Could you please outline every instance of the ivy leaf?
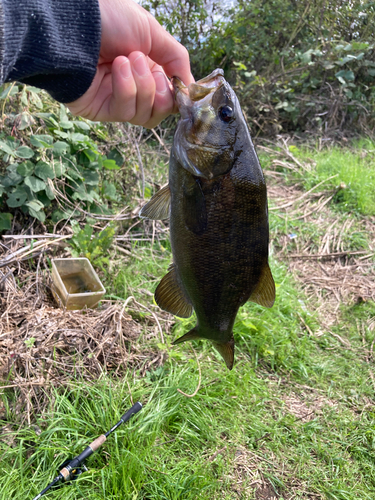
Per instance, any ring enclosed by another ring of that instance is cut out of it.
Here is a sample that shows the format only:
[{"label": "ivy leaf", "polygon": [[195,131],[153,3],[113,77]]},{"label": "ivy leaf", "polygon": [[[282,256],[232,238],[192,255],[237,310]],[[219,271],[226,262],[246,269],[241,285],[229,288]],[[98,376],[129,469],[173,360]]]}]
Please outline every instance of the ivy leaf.
[{"label": "ivy leaf", "polygon": [[69,146],[66,142],[60,141],[56,141],[53,147],[53,152],[57,154],[57,155],[61,155],[67,152],[69,148]]},{"label": "ivy leaf", "polygon": [[35,175],[39,177],[41,179],[45,181],[47,181],[47,179],[52,179],[55,177],[55,173],[49,164],[45,162],[41,161],[39,161],[36,166],[35,171]]},{"label": "ivy leaf", "polygon": [[[111,150],[107,156],[108,159],[110,160],[114,160],[119,167],[121,167],[124,163],[124,158],[120,152],[115,148]],[[254,73],[256,74],[255,70]]]},{"label": "ivy leaf", "polygon": [[70,135],[66,132],[60,131],[61,130],[56,130],[55,129],[54,134],[63,139],[67,139],[69,136]]},{"label": "ivy leaf", "polygon": [[43,223],[45,221],[46,217],[46,216],[43,210],[35,210],[31,207],[28,207],[28,208],[30,215],[37,219]]},{"label": "ivy leaf", "polygon": [[120,168],[117,164],[115,160],[113,160],[107,159],[103,161],[103,167],[107,170],[119,170]]},{"label": "ivy leaf", "polygon": [[23,177],[17,173],[17,164],[12,164],[7,167],[7,173],[3,178],[1,182],[4,187],[7,188],[21,183],[23,179]]},{"label": "ivy leaf", "polygon": [[35,200],[28,201],[26,204],[28,207],[35,211],[43,210],[44,206],[39,200],[33,199]]},{"label": "ivy leaf", "polygon": [[34,192],[38,192],[46,188],[46,183],[36,177],[32,176],[29,176],[25,178],[24,183]]},{"label": "ivy leaf", "polygon": [[28,198],[27,194],[25,190],[22,186],[18,186],[12,193],[8,195],[7,204],[9,207],[14,208],[22,206]]},{"label": "ivy leaf", "polygon": [[82,121],[77,120],[73,121],[73,124],[82,130],[88,131],[89,129],[90,131],[90,127],[86,122]]},{"label": "ivy leaf", "polygon": [[53,189],[49,186],[51,185],[47,184],[45,190],[45,192],[50,201],[51,200],[55,199],[55,195]]},{"label": "ivy leaf", "polygon": [[14,155],[14,149],[16,148],[12,148],[11,145],[10,145],[3,141],[0,141],[0,150],[1,150],[10,155]]},{"label": "ivy leaf", "polygon": [[60,121],[59,125],[60,125],[61,128],[65,129],[69,129],[73,128],[73,123],[67,120],[65,121]]},{"label": "ivy leaf", "polygon": [[13,216],[9,213],[0,213],[0,231],[6,230],[10,230],[11,228],[11,223]]},{"label": "ivy leaf", "polygon": [[99,182],[99,175],[97,172],[88,170],[84,170],[83,173],[84,179],[85,184],[95,186],[97,186]]},{"label": "ivy leaf", "polygon": [[104,197],[109,200],[112,201],[117,201],[117,199],[116,186],[112,183],[110,183],[106,181],[104,181],[103,188],[104,186],[103,192],[104,190]]},{"label": "ivy leaf", "polygon": [[35,135],[30,138],[30,141],[33,146],[37,148],[48,148],[52,147],[53,143],[53,137],[49,135],[43,134],[41,135]]},{"label": "ivy leaf", "polygon": [[[338,78],[341,83],[346,83],[346,81],[354,81],[355,77],[353,71],[349,70],[341,70],[335,74],[336,78]],[[342,81],[343,79],[344,81],[344,82]]]},{"label": "ivy leaf", "polygon": [[32,125],[35,121],[33,117],[27,111],[23,111],[20,115],[17,115],[17,119],[19,117],[21,118],[18,127],[17,125],[18,130],[23,130]]},{"label": "ivy leaf", "polygon": [[16,149],[15,154],[17,157],[26,159],[30,158],[34,156],[34,152],[30,147],[26,146],[21,146]]},{"label": "ivy leaf", "polygon": [[19,87],[15,85],[14,86],[10,85],[10,86],[3,90],[0,95],[0,99],[4,99],[8,97],[13,96],[18,93],[19,89]]},{"label": "ivy leaf", "polygon": [[30,176],[32,173],[34,169],[35,165],[31,161],[27,161],[22,163],[17,166],[17,173],[24,177]]}]

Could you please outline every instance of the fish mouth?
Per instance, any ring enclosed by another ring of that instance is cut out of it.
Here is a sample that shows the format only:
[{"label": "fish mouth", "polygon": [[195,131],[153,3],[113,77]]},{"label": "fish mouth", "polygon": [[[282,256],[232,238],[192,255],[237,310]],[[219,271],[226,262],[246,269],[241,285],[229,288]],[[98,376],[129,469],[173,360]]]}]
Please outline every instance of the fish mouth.
[{"label": "fish mouth", "polygon": [[225,83],[224,74],[223,69],[216,69],[208,76],[194,83],[191,83],[187,88],[178,77],[173,77],[172,82],[175,94],[175,98],[180,112],[183,118],[187,117],[191,114],[187,111],[197,102],[203,105],[202,101],[209,95],[212,94]]}]

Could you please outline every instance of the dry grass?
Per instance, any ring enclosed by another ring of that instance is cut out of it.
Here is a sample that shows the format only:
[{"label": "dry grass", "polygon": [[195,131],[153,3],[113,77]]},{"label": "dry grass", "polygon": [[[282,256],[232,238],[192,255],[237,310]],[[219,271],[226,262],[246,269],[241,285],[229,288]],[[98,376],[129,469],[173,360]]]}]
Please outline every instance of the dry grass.
[{"label": "dry grass", "polygon": [[[375,217],[368,217],[359,219],[332,211],[329,206],[332,199],[339,190],[346,187],[340,186],[332,190],[320,190],[325,184],[317,185],[308,192],[301,191],[297,185],[287,186],[281,183],[279,173],[270,171],[268,192],[273,204],[271,212],[278,210],[278,217],[284,219],[286,224],[298,221],[309,224],[312,229],[322,235],[317,246],[317,238],[305,234],[291,235],[281,231],[273,235],[277,259],[286,261],[295,278],[300,281],[307,295],[313,302],[321,313],[322,324],[328,328],[337,322],[341,304],[349,305],[375,299],[375,268],[373,258],[375,254]],[[367,234],[369,245],[357,250],[346,248],[345,241],[355,232]],[[300,167],[300,163],[289,154],[289,163],[282,158],[274,161],[274,165],[288,165],[291,169]],[[294,246],[291,251],[291,240],[295,236]],[[308,164],[305,168],[310,168]]]},{"label": "dry grass", "polygon": [[[151,366],[155,368],[163,364],[166,355],[151,346],[161,335],[153,315],[141,324],[137,322],[125,311],[130,307],[127,303],[104,301],[99,308],[77,311],[68,311],[56,305],[51,292],[51,279],[44,252],[39,255],[36,270],[22,263],[22,252],[17,263],[12,259],[13,265],[0,267],[1,290],[0,295],[0,378],[3,382],[2,390],[6,388],[19,388],[18,404],[26,408],[27,418],[30,424],[31,414],[35,412],[40,413],[48,399],[46,389],[50,386],[68,385],[72,379],[95,380],[107,371],[119,376],[128,370],[139,370],[143,375]],[[11,251],[4,252],[0,264],[6,262],[7,257],[15,252],[14,246]],[[135,302],[130,306],[135,314],[141,310]]]}]

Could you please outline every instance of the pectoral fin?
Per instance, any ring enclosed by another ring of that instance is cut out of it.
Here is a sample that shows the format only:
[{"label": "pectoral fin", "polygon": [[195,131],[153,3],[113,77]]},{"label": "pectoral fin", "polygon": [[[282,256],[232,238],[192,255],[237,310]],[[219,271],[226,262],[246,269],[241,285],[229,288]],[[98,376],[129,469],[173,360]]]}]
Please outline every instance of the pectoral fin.
[{"label": "pectoral fin", "polygon": [[169,268],[170,270],[162,279],[155,291],[155,300],[160,308],[174,315],[182,318],[186,318],[191,316],[193,312],[193,308],[185,296],[178,282],[175,265],[173,263]]},{"label": "pectoral fin", "polygon": [[265,307],[269,308],[273,306],[275,299],[275,285],[268,262],[264,267],[259,281],[255,289],[251,295],[249,300]]},{"label": "pectoral fin", "polygon": [[145,206],[144,205],[139,213],[140,217],[152,219],[156,220],[160,220],[169,218],[170,214],[170,203],[171,197],[169,184],[158,191]]},{"label": "pectoral fin", "polygon": [[215,348],[223,358],[229,370],[232,370],[234,362],[234,338],[232,337],[229,341],[223,344],[221,343],[216,342],[212,342]]}]

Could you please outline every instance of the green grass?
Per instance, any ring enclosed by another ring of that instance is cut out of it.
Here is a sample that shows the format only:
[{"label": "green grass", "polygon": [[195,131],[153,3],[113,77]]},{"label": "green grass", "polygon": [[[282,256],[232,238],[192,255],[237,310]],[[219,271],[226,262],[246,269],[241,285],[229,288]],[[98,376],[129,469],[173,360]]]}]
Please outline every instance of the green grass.
[{"label": "green grass", "polygon": [[[119,428],[87,463],[89,470],[76,481],[46,495],[46,499],[131,500],[255,499],[256,482],[265,479],[282,499],[367,500],[375,499],[375,422],[373,369],[369,357],[375,337],[369,323],[375,316],[374,302],[341,306],[341,315],[330,331],[325,330],[315,308],[292,278],[287,266],[272,256],[271,265],[277,287],[277,299],[273,308],[268,310],[248,302],[238,314],[234,329],[236,342],[235,367],[230,373],[209,342],[194,342],[171,347],[172,340],[187,332],[195,319],[177,320],[164,346],[153,341],[154,349],[166,349],[169,361],[144,377],[129,371],[121,380],[108,373],[92,383],[76,380],[67,388],[53,389],[47,411],[36,418],[35,426],[26,425],[17,403],[17,394],[11,390],[0,391],[0,426],[6,426],[6,433],[0,434],[0,500],[32,498],[55,477],[58,466],[67,458],[80,453],[95,437],[108,430],[131,405],[131,400],[144,403],[144,409],[128,423]],[[344,181],[354,192],[349,201],[338,200],[333,207],[341,223],[348,216],[355,218],[350,233],[342,235],[345,249],[355,250],[368,247],[368,234],[360,227],[365,215],[373,213],[374,161],[371,142],[361,142],[369,154],[361,159],[360,153],[336,148],[315,152],[300,147],[292,153],[301,160],[310,157],[317,163],[310,176],[302,176],[305,190],[336,173],[340,176],[325,187]],[[156,240],[151,248],[151,242],[134,243],[131,257],[117,256],[102,276],[109,296],[123,299],[131,295],[148,307],[152,307],[152,299],[147,292],[152,292],[172,261],[168,240]],[[304,241],[311,240],[311,250],[317,249],[325,231],[311,221],[291,220],[272,212],[270,219],[273,245],[277,250],[281,237],[294,232]],[[198,385],[199,371],[193,349],[198,357],[201,374],[201,388],[194,398],[184,397],[177,388],[191,395]],[[371,173],[367,177],[367,191],[358,181],[367,167]],[[285,252],[295,251],[297,243],[291,239]],[[157,182],[164,182],[159,169]],[[338,336],[350,343],[344,346]],[[288,173],[290,183],[296,178]]]},{"label": "green grass", "polygon": [[333,199],[333,201],[341,211],[355,211],[363,215],[375,215],[375,142],[368,139],[361,139],[353,142],[350,147],[345,148],[338,146],[328,147],[321,150],[295,146],[289,146],[290,151],[299,161],[311,165],[311,170],[300,172],[304,187],[307,191],[320,182],[325,180],[332,176],[336,176],[323,184],[322,189],[341,187]]},{"label": "green grass", "polygon": [[[305,323],[314,332],[319,326],[316,318],[288,275],[286,267],[274,262],[272,266],[277,284],[278,299],[273,309],[267,310],[249,303],[242,309],[235,326],[236,348],[236,365],[232,372],[228,371],[208,342],[194,342],[202,373],[202,386],[196,397],[189,399],[177,392],[177,388],[192,394],[198,383],[197,365],[189,344],[173,348],[168,363],[143,378],[130,373],[121,381],[106,376],[92,384],[76,381],[67,390],[54,390],[48,410],[36,423],[43,431],[37,436],[33,427],[18,426],[18,417],[9,405],[6,416],[7,425],[13,429],[11,440],[0,439],[0,499],[33,498],[54,476],[57,468],[65,458],[76,455],[94,438],[111,427],[130,405],[129,386],[134,400],[145,404],[144,410],[116,432],[88,462],[89,470],[74,483],[50,494],[45,498],[74,499],[168,499],[250,498],[252,476],[241,471],[236,461],[239,453],[246,453],[255,474],[258,468],[281,496],[304,499],[309,491],[328,499],[372,499],[375,493],[375,413],[371,401],[375,390],[369,381],[368,366],[361,355],[362,341],[358,333],[351,332],[352,351],[343,349],[337,339],[327,334],[317,339],[306,330]],[[305,422],[286,408],[290,396],[302,402],[313,417]],[[186,331],[188,320],[178,321],[173,336]],[[367,332],[366,343],[367,349],[374,339],[374,332]],[[215,452],[224,447],[224,451],[211,460]],[[9,391],[1,399],[12,398]]]}]

